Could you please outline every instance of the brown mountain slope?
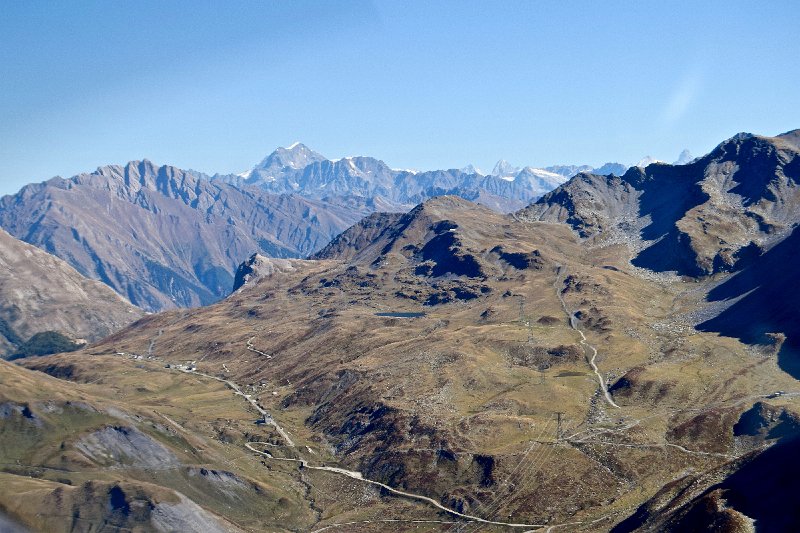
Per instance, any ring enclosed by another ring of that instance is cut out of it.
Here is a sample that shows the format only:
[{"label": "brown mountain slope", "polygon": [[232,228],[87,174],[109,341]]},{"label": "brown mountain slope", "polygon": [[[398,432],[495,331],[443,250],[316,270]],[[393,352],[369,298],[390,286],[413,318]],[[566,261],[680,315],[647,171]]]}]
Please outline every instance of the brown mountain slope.
[{"label": "brown mountain slope", "polygon": [[[704,314],[695,324],[705,331],[716,331],[752,344],[773,345],[778,349],[781,368],[800,378],[800,333],[797,326],[795,304],[800,274],[795,259],[800,241],[797,229],[800,220],[800,129],[774,137],[740,134],[722,143],[707,155],[687,165],[652,164],[645,169],[632,168],[623,177],[581,174],[516,215],[523,219],[567,222],[591,245],[603,243],[623,243],[627,245],[633,266],[697,277],[716,275],[721,285],[708,292],[709,300],[717,303],[715,311]],[[737,272],[730,280],[717,275],[731,271]]]},{"label": "brown mountain slope", "polygon": [[[211,434],[252,422],[252,415],[222,384],[200,387],[196,377],[164,371],[163,366],[146,358],[130,360],[130,364],[120,364],[122,357],[95,358],[87,368],[72,367],[74,380],[84,372],[92,372],[90,383],[68,383],[0,360],[0,515],[33,531],[63,532],[78,531],[177,531],[198,532],[287,531],[290,525],[301,528],[313,520],[313,511],[301,502],[304,487],[278,468],[265,476],[257,461],[233,449]],[[202,415],[203,422],[198,423],[195,414]]]},{"label": "brown mountain slope", "polygon": [[[736,427],[757,402],[780,407],[792,416],[798,411],[796,381],[778,368],[773,347],[753,348],[733,339],[694,330],[697,312],[705,312],[706,280],[689,286],[674,276],[655,281],[631,266],[626,242],[590,247],[563,224],[521,221],[451,196],[428,201],[402,217],[363,224],[347,233],[353,247],[342,246],[322,260],[292,263],[292,268],[274,268],[227,299],[210,307],[151,316],[81,353],[37,359],[28,366],[83,381],[94,379],[94,363],[117,353],[151,353],[160,361],[233,382],[266,412],[266,444],[253,444],[245,425],[229,435],[233,446],[262,458],[267,469],[287,464],[275,458],[306,461],[298,473],[325,466],[358,471],[363,477],[431,500],[461,514],[449,520],[489,520],[518,526],[491,526],[504,530],[569,524],[569,530],[608,531],[685,471],[708,472],[781,437],[777,433],[759,437],[737,434]],[[364,515],[341,495],[337,505],[343,516]],[[442,520],[441,510],[421,500],[426,519]],[[403,515],[384,513],[381,518],[404,519]],[[335,520],[324,514],[318,528]],[[788,391],[783,397],[767,398],[777,390]],[[342,484],[354,480],[339,471]],[[380,523],[362,529],[379,532]],[[402,531],[416,526],[397,524]]]},{"label": "brown mountain slope", "polygon": [[380,237],[384,230],[402,217],[403,213],[373,213],[346,230],[336,237],[327,245],[310,258],[315,259],[324,259],[328,258],[349,259],[359,250],[367,246]]},{"label": "brown mountain slope", "polygon": [[613,529],[612,533],[625,533],[635,531],[695,532],[714,531],[725,533],[741,533],[755,531],[762,533],[781,533],[800,529],[800,512],[796,504],[796,496],[800,487],[800,471],[796,459],[800,442],[795,434],[792,438],[784,439],[762,452],[754,452],[702,475],[687,475],[669,484],[639,508],[636,513]]},{"label": "brown mountain slope", "polygon": [[323,202],[291,196],[276,196],[257,189],[237,188],[219,181],[211,181],[169,166],[158,167],[147,160],[120,166],[103,167],[90,174],[82,174],[67,180],[56,178],[44,183],[26,186],[18,194],[0,199],[0,225],[13,235],[62,258],[88,277],[101,280],[139,306],[151,310],[208,304],[230,293],[236,266],[256,251],[278,257],[299,257],[315,251],[364,214],[357,205],[334,207]]},{"label": "brown mountain slope", "polygon": [[0,228],[0,325],[4,329],[0,334],[0,354],[5,355],[13,352],[15,348],[37,333],[56,331],[74,339],[97,340],[133,322],[142,316],[143,312],[129,303],[104,284],[84,277],[64,261],[37,248],[16,239]]}]

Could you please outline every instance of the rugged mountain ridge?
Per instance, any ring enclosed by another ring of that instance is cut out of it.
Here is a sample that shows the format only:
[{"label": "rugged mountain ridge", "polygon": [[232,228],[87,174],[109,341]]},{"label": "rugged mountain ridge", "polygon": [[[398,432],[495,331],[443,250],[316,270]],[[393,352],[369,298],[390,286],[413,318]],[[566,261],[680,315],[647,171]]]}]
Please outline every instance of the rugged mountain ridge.
[{"label": "rugged mountain ridge", "polygon": [[671,271],[694,277],[739,269],[751,259],[781,240],[800,222],[800,152],[795,131],[774,137],[739,134],[717,146],[712,152],[685,165],[650,164],[646,168],[632,167],[622,177],[582,174],[546,195],[517,214],[526,219],[567,222],[584,237],[628,239],[635,252],[634,265],[661,272]]},{"label": "rugged mountain ridge", "polygon": [[[772,137],[741,133],[721,143],[708,154],[685,165],[652,164],[643,169],[634,166],[621,177],[580,174],[516,215],[524,219],[566,222],[583,238],[596,244],[626,243],[633,265],[658,272],[676,274],[696,279],[716,276],[721,283],[707,294],[709,301],[716,302],[725,309],[693,324],[706,331],[715,331],[761,345],[775,345],[782,369],[800,378],[800,335],[794,319],[793,303],[800,272],[793,258],[798,249],[797,228],[800,222],[800,129]],[[720,275],[735,272],[733,277],[724,280]]]},{"label": "rugged mountain ridge", "polygon": [[[365,198],[379,210],[406,211],[415,205],[435,196],[456,195],[503,212],[519,209],[563,182],[580,170],[592,170],[592,167],[558,166],[540,170],[532,167],[516,168],[501,160],[491,174],[483,175],[473,167],[422,172],[389,168],[383,161],[370,157],[348,157],[337,160],[329,160],[300,143],[295,143],[287,148],[279,148],[251,170],[238,175],[216,176],[217,179],[240,185],[254,185],[274,193],[295,193],[314,198],[325,198],[331,196],[355,196]],[[606,164],[598,172],[624,172],[626,167],[616,164]]]},{"label": "rugged mountain ridge", "polygon": [[210,177],[200,172],[156,165],[146,160],[102,167],[95,172],[28,185],[16,194],[0,198],[0,228],[67,261],[85,276],[103,281],[138,306],[152,311],[209,304],[230,293],[236,267],[253,252],[276,258],[302,257],[315,252],[343,230],[370,212],[403,211],[429,198],[451,193],[504,212],[518,208],[564,181],[563,175],[529,167],[516,170],[515,176],[469,174],[456,170],[418,172],[393,170],[377,159],[361,157],[332,161],[298,143],[271,153],[255,169],[243,175]]},{"label": "rugged mountain ridge", "polygon": [[84,277],[65,262],[33,246],[17,240],[0,228],[0,355],[9,355],[37,333],[56,332],[70,338],[93,342],[132,323],[143,315],[142,311],[129,303],[104,284]]},{"label": "rugged mountain ridge", "polygon": [[92,174],[82,174],[69,179],[55,178],[43,183],[25,186],[18,194],[0,198],[0,225],[13,235],[65,260],[85,276],[100,280],[145,309],[158,310],[179,306],[195,306],[211,303],[230,293],[236,267],[256,250],[274,257],[301,257],[324,246],[329,240],[370,210],[356,200],[334,206],[321,201],[289,195],[273,195],[257,188],[237,187],[169,166],[158,166],[145,159],[118,166],[102,167]]}]

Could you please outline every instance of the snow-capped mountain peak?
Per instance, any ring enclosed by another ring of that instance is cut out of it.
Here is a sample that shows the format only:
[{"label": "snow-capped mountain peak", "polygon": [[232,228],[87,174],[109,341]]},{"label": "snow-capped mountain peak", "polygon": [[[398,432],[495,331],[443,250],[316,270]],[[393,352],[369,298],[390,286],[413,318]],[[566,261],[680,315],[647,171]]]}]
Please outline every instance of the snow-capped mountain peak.
[{"label": "snow-capped mountain peak", "polygon": [[278,171],[284,168],[301,169],[314,162],[325,160],[325,157],[309,148],[300,142],[295,142],[285,148],[279,147],[259,163],[254,170]]},{"label": "snow-capped mountain peak", "polygon": [[472,164],[469,164],[464,167],[460,169],[459,169],[462,173],[472,175],[470,174],[484,175],[484,172],[480,169]]},{"label": "snow-capped mountain peak", "polygon": [[521,169],[510,164],[508,161],[501,159],[496,164],[491,174],[496,177],[506,178],[511,177],[513,178]]},{"label": "snow-capped mountain peak", "polygon": [[[250,171],[218,178],[239,185],[257,186],[275,194],[297,194],[308,197],[329,199],[337,197],[363,198],[374,207],[386,210],[404,210],[434,195],[458,194],[470,199],[478,197],[496,208],[508,211],[518,208],[554,189],[578,172],[594,170],[589,165],[560,165],[544,168],[515,166],[501,159],[489,175],[471,163],[460,169],[422,171],[389,167],[381,160],[365,156],[350,156],[339,159],[328,159],[298,141],[286,146],[277,148]],[[621,165],[605,165],[600,169],[621,174],[626,169]]]}]

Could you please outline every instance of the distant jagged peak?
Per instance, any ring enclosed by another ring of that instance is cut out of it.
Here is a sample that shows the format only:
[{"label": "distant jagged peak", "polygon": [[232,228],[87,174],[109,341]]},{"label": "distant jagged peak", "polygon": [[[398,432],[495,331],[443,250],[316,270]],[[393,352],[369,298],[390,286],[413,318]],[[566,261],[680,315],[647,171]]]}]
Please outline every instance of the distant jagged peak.
[{"label": "distant jagged peak", "polygon": [[564,177],[569,178],[581,172],[591,172],[595,169],[589,165],[564,165],[559,164],[542,168],[546,171],[564,176]]},{"label": "distant jagged peak", "polygon": [[[146,158],[139,160],[132,160],[122,165],[113,164],[100,166],[95,170],[94,174],[101,175],[115,175],[123,173],[134,175],[142,175],[155,174],[162,166]],[[169,165],[163,165],[164,168],[172,168],[181,170]]]},{"label": "distant jagged peak", "polygon": [[598,175],[622,175],[626,172],[629,167],[620,163],[614,162],[609,162],[604,164],[600,167],[594,168],[591,172]]},{"label": "distant jagged peak", "polygon": [[497,162],[492,171],[492,176],[503,178],[514,178],[521,169],[520,167],[516,167],[512,165],[507,161],[502,159]]},{"label": "distant jagged peak", "polygon": [[635,164],[633,166],[641,168],[645,168],[652,164],[666,164],[664,160],[657,159],[649,155],[647,155],[641,159]]},{"label": "distant jagged peak", "polygon": [[321,161],[320,166],[324,168],[327,167],[334,171],[341,171],[348,175],[355,175],[369,179],[382,175],[388,176],[393,172],[407,172],[390,169],[386,163],[381,160],[368,156],[349,156],[339,159]]},{"label": "distant jagged peak", "polygon": [[691,153],[688,149],[683,149],[679,155],[677,159],[672,165],[683,165],[687,164],[691,162],[695,159]]},{"label": "distant jagged peak", "polygon": [[133,160],[121,165],[107,165],[99,167],[90,174],[80,174],[72,178],[72,180],[80,180],[87,176],[99,176],[111,180],[123,182],[127,186],[132,186],[150,188],[157,188],[159,181],[173,181],[185,185],[194,185],[203,174],[199,173],[189,172],[171,165],[159,165],[146,158],[139,160]]},{"label": "distant jagged peak", "polygon": [[472,164],[469,164],[464,167],[460,169],[459,169],[462,173],[471,175],[474,174],[483,176],[485,174],[481,169],[477,167]]},{"label": "distant jagged peak", "polygon": [[517,171],[517,175],[524,175],[524,174],[536,176],[542,178],[550,179],[558,181],[560,183],[564,182],[567,178],[561,174],[550,171],[546,169],[539,168],[527,166]]}]

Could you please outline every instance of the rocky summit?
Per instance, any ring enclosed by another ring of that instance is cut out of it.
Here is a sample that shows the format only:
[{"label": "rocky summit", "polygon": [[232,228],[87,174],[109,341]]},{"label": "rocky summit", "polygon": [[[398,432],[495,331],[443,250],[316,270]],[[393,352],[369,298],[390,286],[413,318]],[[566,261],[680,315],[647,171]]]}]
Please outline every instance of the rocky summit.
[{"label": "rocky summit", "polygon": [[140,307],[153,310],[209,304],[231,293],[236,266],[256,251],[275,257],[300,257],[317,250],[369,210],[355,199],[345,208],[291,195],[272,195],[260,189],[233,186],[169,166],[158,166],[147,160],[131,162],[124,166],[109,166],[68,179],[55,178],[43,183],[28,185],[15,195],[0,198],[0,226],[13,235],[65,260],[85,276],[102,281]]}]

